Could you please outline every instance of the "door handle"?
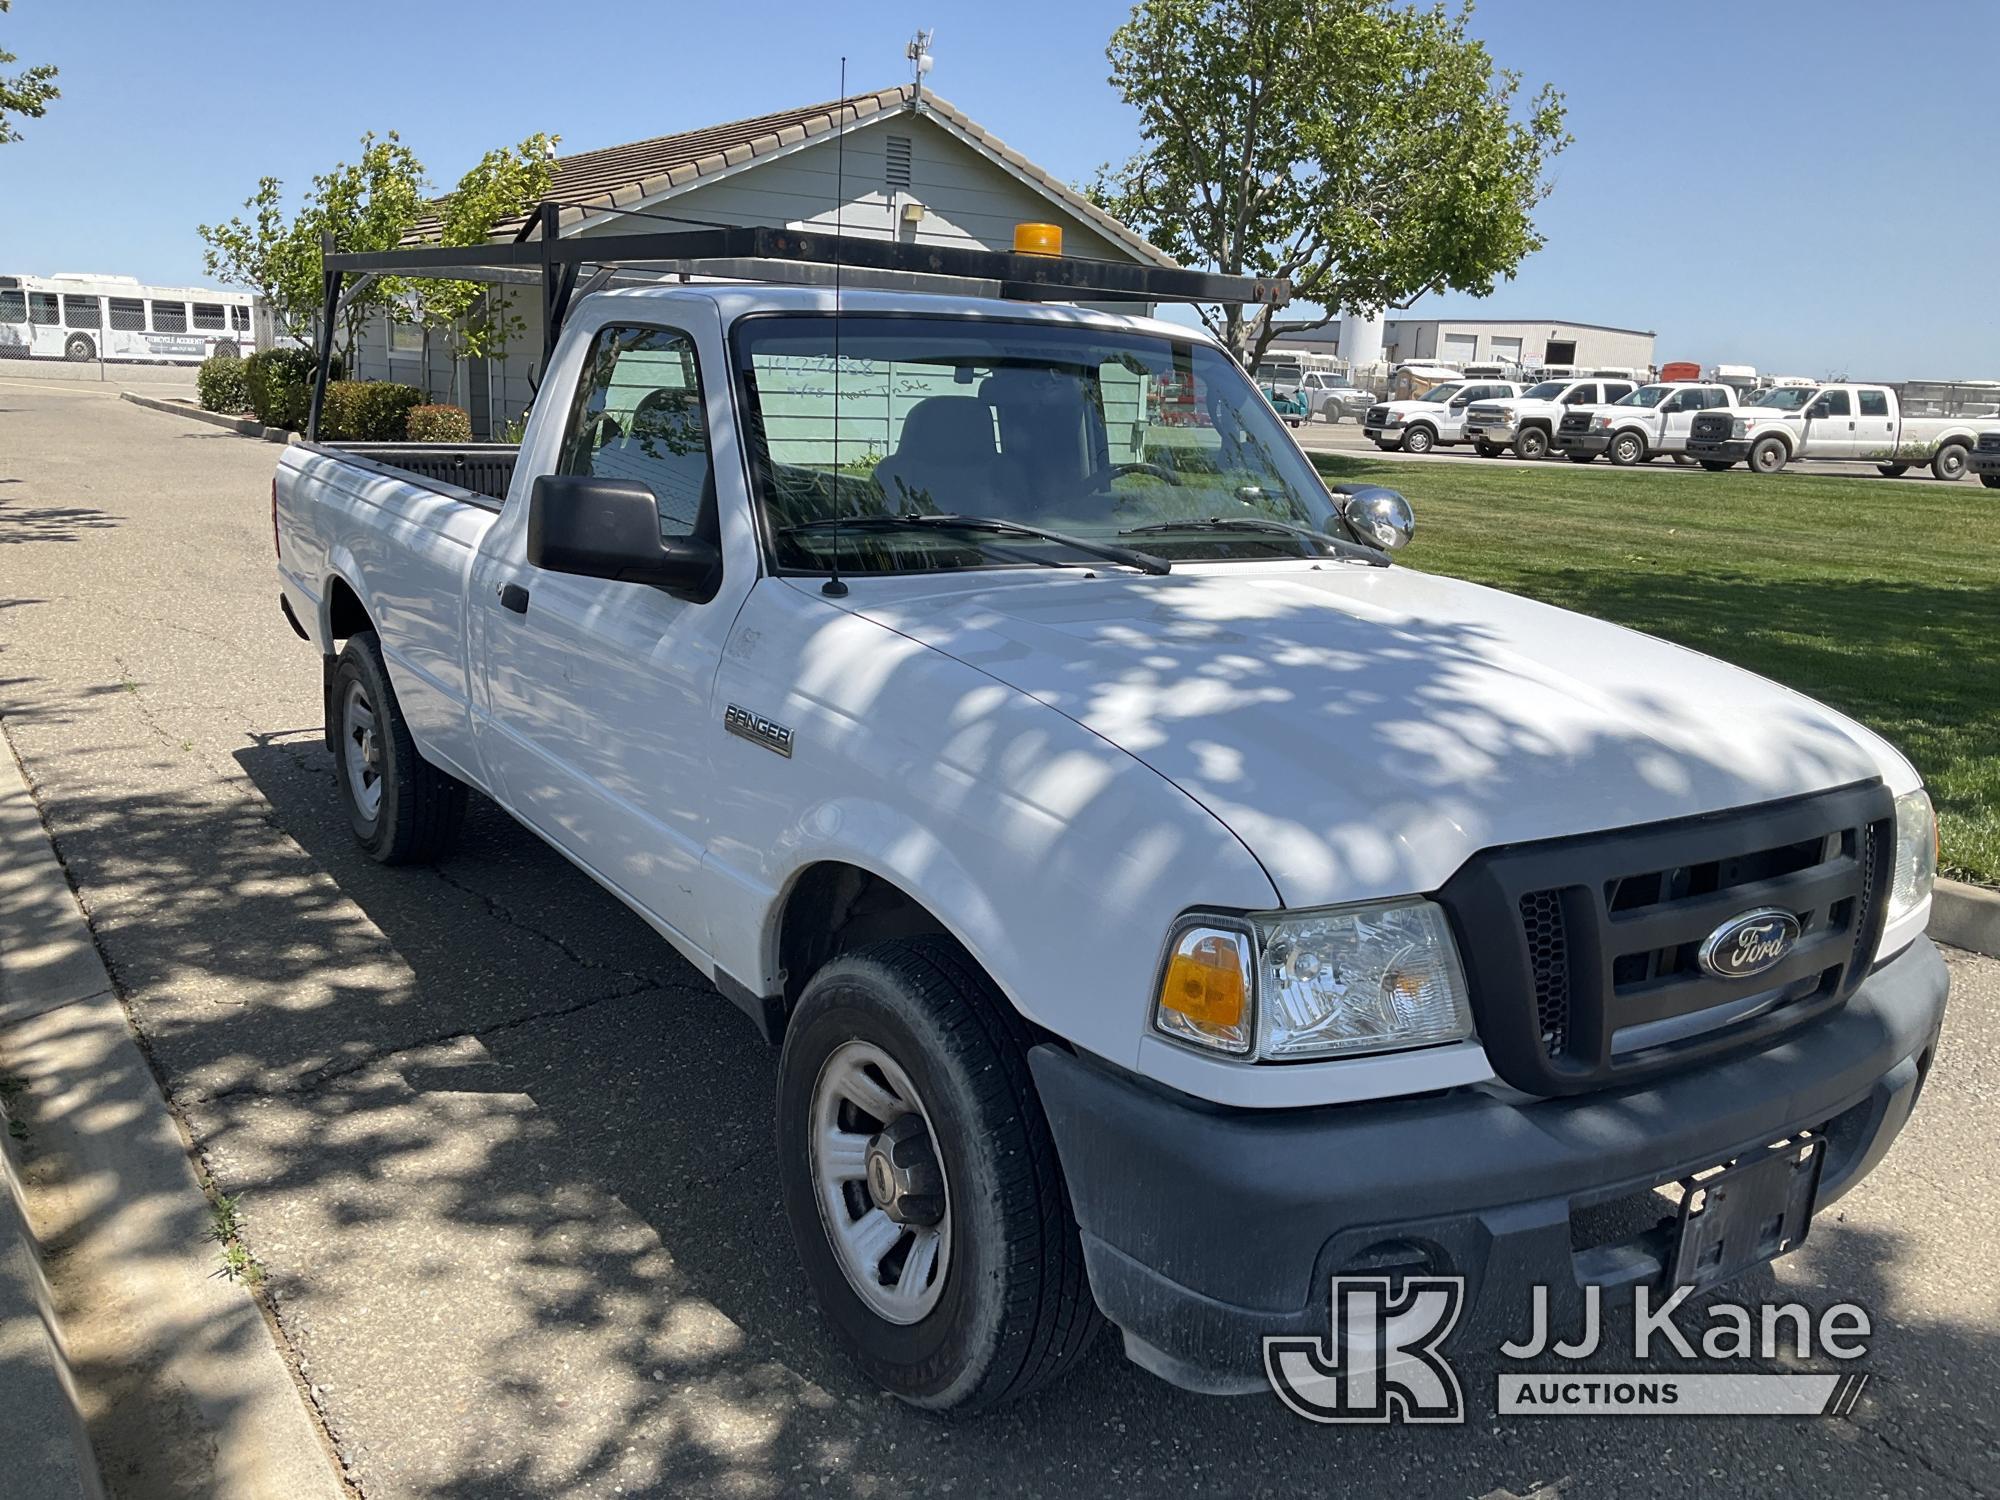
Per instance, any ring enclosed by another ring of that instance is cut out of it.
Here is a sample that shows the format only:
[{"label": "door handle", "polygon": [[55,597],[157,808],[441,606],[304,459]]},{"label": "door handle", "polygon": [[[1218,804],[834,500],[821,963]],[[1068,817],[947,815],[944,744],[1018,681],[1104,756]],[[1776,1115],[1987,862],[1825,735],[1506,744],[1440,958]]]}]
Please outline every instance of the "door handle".
[{"label": "door handle", "polygon": [[525,615],[529,607],[530,593],[527,588],[517,583],[507,583],[498,590],[499,601],[502,607],[518,614]]}]

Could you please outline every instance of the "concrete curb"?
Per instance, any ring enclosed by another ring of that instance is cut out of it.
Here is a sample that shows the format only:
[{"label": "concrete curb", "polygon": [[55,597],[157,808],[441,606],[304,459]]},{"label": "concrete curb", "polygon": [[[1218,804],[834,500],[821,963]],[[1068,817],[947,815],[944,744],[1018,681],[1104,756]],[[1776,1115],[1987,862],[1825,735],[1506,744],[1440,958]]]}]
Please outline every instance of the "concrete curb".
[{"label": "concrete curb", "polygon": [[1989,956],[2000,957],[2000,891],[1941,878],[1934,889],[1933,908],[1927,929],[1933,940]]},{"label": "concrete curb", "polygon": [[[23,1493],[94,1495],[99,1462],[131,1493],[195,1493],[236,1500],[344,1500],[346,1490],[257,1303],[241,1285],[220,1277],[210,1204],[195,1174],[188,1146],[135,1039],[4,732],[0,734],[0,1075],[27,1135],[7,1174],[22,1203],[21,1234],[0,1214],[0,1262],[43,1245],[62,1252],[50,1265],[63,1323],[43,1314],[48,1359],[14,1362],[0,1353],[0,1453],[12,1455],[49,1442],[36,1413],[62,1400],[80,1437],[88,1417],[89,1440],[73,1454],[78,1479]],[[6,1304],[7,1268],[0,1264],[0,1330],[14,1331],[20,1320]],[[64,1348],[90,1377],[79,1391],[67,1378]],[[16,1378],[35,1387],[14,1397]]]},{"label": "concrete curb", "polygon": [[300,434],[284,429],[264,426],[253,418],[239,418],[207,411],[187,401],[157,397],[129,390],[119,393],[122,400],[146,408],[188,418],[254,438],[277,443],[288,443],[299,440]]}]

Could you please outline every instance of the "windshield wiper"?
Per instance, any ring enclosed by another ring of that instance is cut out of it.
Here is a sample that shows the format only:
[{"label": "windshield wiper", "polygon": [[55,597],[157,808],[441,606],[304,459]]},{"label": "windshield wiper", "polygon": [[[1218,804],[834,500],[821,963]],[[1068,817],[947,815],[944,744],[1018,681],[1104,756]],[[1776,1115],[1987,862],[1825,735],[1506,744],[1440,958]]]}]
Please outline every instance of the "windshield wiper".
[{"label": "windshield wiper", "polygon": [[1149,535],[1184,530],[1245,530],[1287,534],[1306,539],[1331,550],[1335,556],[1376,566],[1389,566],[1391,560],[1386,553],[1366,545],[1344,541],[1309,527],[1272,518],[1211,516],[1177,521],[1155,523],[1120,531],[1121,536]]},{"label": "windshield wiper", "polygon": [[877,530],[901,526],[911,526],[1032,537],[1054,543],[1156,576],[1171,572],[1169,561],[1144,551],[1004,519],[947,513],[902,512],[873,514],[854,517],[822,517],[781,527],[780,534],[817,530]]}]

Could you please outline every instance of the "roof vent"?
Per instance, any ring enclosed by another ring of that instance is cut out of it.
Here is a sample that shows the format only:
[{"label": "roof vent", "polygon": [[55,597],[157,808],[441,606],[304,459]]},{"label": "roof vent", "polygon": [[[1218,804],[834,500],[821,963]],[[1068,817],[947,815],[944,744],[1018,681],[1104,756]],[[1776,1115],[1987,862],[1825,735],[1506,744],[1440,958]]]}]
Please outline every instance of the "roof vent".
[{"label": "roof vent", "polygon": [[893,189],[907,189],[911,183],[912,142],[909,136],[889,135],[886,141],[886,156],[885,179],[887,186]]}]

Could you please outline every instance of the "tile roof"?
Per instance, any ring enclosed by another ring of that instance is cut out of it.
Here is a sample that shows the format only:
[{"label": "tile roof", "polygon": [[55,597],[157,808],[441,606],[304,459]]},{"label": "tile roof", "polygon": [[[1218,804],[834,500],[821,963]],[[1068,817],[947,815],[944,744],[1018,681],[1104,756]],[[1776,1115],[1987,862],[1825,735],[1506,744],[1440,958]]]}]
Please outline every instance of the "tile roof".
[{"label": "tile roof", "polygon": [[[906,85],[556,159],[548,199],[562,206],[564,232],[594,216],[587,209],[628,208],[808,140],[891,113],[913,110],[913,86]],[[1176,263],[1150,243],[997,138],[938,95],[925,90],[914,105],[915,113],[928,117],[1009,172],[1057,200],[1062,207],[1142,262],[1170,266]],[[421,218],[404,239],[407,244],[434,238],[439,227],[436,217]],[[494,239],[514,239],[527,220],[521,216],[496,225]]]}]

